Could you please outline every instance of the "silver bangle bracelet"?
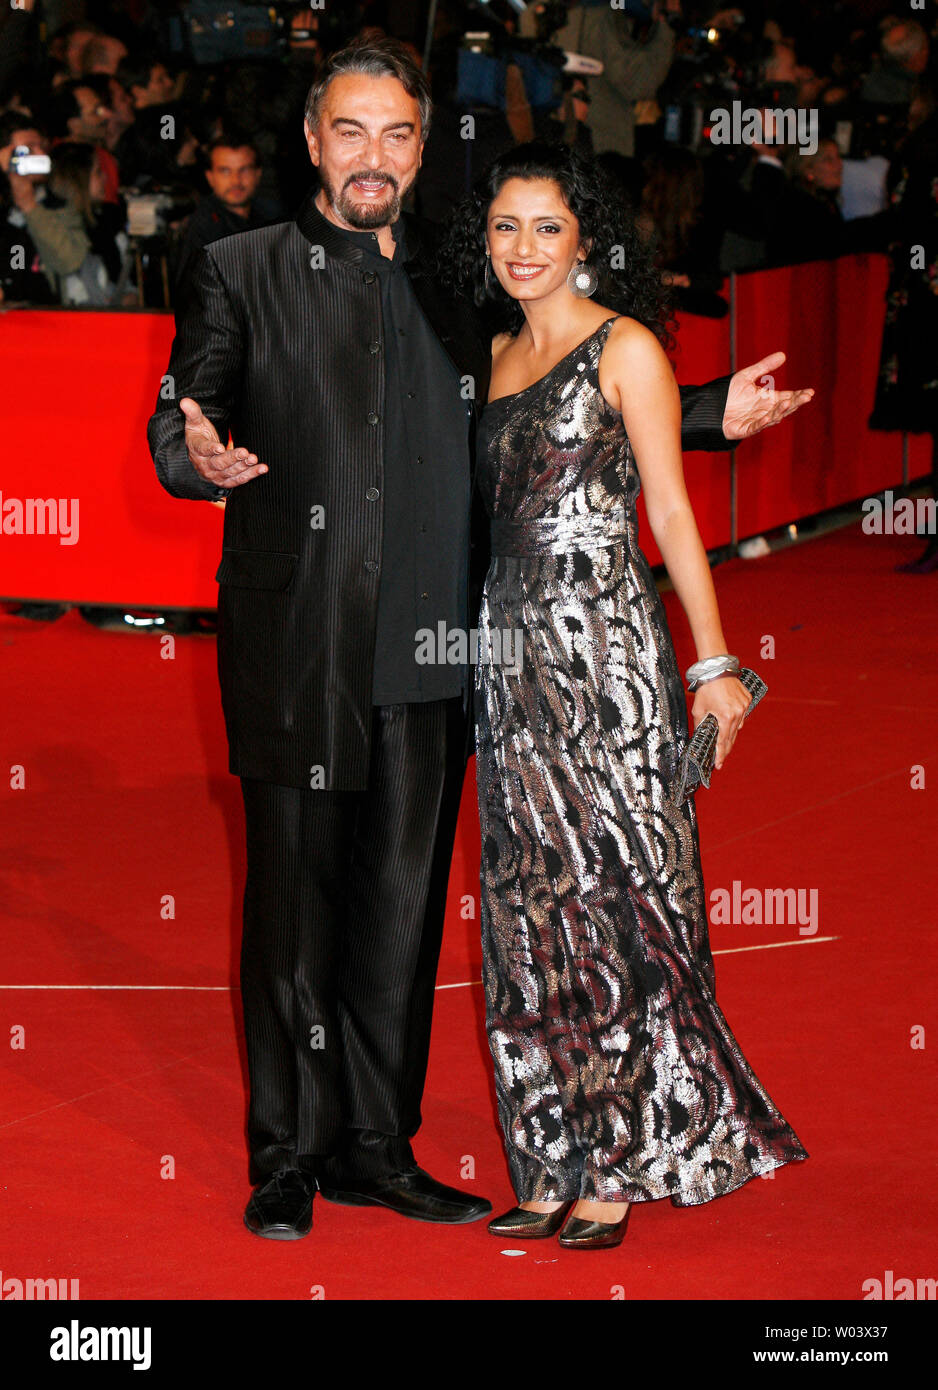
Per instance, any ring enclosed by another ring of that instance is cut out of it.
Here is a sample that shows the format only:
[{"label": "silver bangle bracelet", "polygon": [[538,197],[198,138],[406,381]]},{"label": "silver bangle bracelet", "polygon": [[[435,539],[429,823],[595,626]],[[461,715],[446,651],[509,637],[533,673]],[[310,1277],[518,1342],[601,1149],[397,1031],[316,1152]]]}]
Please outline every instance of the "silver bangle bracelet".
[{"label": "silver bangle bracelet", "polygon": [[684,674],[688,684],[688,688],[691,692],[700,684],[728,675],[737,675],[740,669],[740,663],[738,657],[728,654],[724,654],[706,658],[691,665]]},{"label": "silver bangle bracelet", "polygon": [[693,692],[702,685],[717,679],[723,678],[727,676],[733,676],[738,678],[738,673],[730,670],[719,672],[707,677],[699,678],[688,686],[688,691]]}]

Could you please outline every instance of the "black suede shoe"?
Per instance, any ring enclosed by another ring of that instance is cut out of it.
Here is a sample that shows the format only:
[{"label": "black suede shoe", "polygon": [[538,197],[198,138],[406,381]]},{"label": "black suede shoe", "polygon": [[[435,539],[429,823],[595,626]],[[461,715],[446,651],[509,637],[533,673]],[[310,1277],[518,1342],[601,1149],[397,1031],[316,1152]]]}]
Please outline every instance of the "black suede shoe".
[{"label": "black suede shoe", "polygon": [[381,1206],[418,1221],[452,1224],[469,1223],[483,1218],[492,1211],[491,1203],[482,1198],[473,1197],[462,1191],[439,1183],[418,1166],[380,1179],[367,1179],[351,1177],[332,1180],[319,1176],[318,1188],[324,1198],[337,1204],[359,1206]]},{"label": "black suede shoe", "polygon": [[245,1210],[244,1223],[253,1234],[273,1240],[296,1240],[308,1234],[312,1225],[313,1186],[310,1179],[297,1169],[281,1169],[255,1188]]}]

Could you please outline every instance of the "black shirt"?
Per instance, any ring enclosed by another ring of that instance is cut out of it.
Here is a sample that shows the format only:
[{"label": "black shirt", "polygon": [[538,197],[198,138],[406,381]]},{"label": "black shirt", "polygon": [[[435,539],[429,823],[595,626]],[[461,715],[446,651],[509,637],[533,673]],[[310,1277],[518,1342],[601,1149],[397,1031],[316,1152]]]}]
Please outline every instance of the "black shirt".
[{"label": "black shirt", "polygon": [[189,219],[180,244],[175,272],[177,297],[185,293],[185,281],[200,250],[205,246],[224,237],[247,230],[267,226],[273,219],[267,216],[256,199],[246,218],[233,211],[217,195],[212,194],[203,198]]},{"label": "black shirt", "polygon": [[467,610],[466,589],[469,546],[469,459],[468,430],[472,404],[463,397],[459,375],[421,309],[404,266],[407,255],[403,218],[391,225],[396,251],[392,260],[382,255],[376,233],[336,229],[362,246],[366,266],[377,274],[381,285],[385,364],[383,541],[373,679],[373,704],[418,703],[451,698],[463,692],[468,667],[445,659],[453,647],[440,635],[464,630]]}]

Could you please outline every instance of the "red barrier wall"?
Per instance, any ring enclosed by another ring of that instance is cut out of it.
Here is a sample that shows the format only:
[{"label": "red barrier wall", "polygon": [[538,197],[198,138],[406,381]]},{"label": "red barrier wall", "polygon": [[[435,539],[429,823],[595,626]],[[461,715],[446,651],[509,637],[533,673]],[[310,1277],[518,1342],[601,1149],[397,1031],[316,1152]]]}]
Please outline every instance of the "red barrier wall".
[{"label": "red barrier wall", "polygon": [[215,607],[217,590],[214,580],[221,549],[222,509],[206,504],[186,504],[170,496],[159,485],[146,443],[146,424],[154,408],[174,329],[170,314],[27,310],[7,312],[0,320],[0,371],[4,385],[4,458],[0,483],[3,499],[78,499],[78,543],[62,544],[62,536],[0,534],[0,592],[3,596],[114,603],[145,607]]},{"label": "red barrier wall", "polygon": [[[63,545],[64,535],[13,535],[8,507],[0,511],[0,597],[54,599],[145,607],[214,607],[222,522],[221,508],[173,499],[159,487],[144,437],[174,333],[171,314],[10,309],[0,316],[0,379],[3,383],[4,452],[0,488],[3,503],[26,499],[78,499],[77,543]],[[816,399],[791,420],[737,450],[739,538],[902,482],[902,435],[867,431],[879,349],[886,275],[886,258],[861,256],[736,277],[737,364],[746,365],[778,347],[789,355],[778,384],[815,385]],[[684,459],[688,489],[708,549],[731,541],[729,454],[692,454]],[[730,322],[686,317],[681,324],[675,361],[679,381],[700,383],[730,370]],[[912,437],[912,478],[929,471],[928,440]],[[660,559],[640,505],[641,543],[652,564]]]},{"label": "red barrier wall", "polygon": [[884,313],[887,261],[883,256],[860,256],[736,276],[737,365],[747,365],[778,346],[789,355],[778,384],[815,387],[815,399],[788,422],[747,442],[736,451],[739,539],[902,482],[902,434],[870,431],[866,423],[872,410]]}]

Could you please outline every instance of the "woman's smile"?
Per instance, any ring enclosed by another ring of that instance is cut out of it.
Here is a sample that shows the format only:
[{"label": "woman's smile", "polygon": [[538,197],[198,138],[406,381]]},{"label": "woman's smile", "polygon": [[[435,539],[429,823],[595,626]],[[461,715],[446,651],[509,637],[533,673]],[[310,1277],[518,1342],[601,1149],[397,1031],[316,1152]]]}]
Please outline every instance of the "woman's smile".
[{"label": "woman's smile", "polygon": [[535,277],[548,267],[544,265],[528,264],[520,263],[506,262],[505,266],[508,273],[514,280],[529,280]]}]

